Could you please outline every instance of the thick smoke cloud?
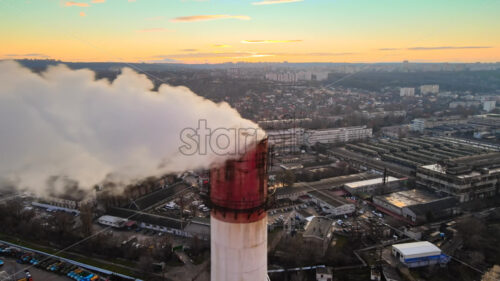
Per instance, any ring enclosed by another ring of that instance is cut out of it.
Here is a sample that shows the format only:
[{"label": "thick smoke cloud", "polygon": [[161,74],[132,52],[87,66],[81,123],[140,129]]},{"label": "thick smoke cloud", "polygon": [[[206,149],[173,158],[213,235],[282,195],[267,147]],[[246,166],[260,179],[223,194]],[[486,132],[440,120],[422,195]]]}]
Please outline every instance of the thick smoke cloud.
[{"label": "thick smoke cloud", "polygon": [[[220,155],[209,149],[205,156],[199,153],[183,154],[178,149],[185,144],[180,139],[181,131],[186,128],[196,128],[200,119],[205,120],[208,128],[257,128],[256,124],[241,117],[238,112],[225,103],[216,104],[195,94],[185,87],[174,87],[162,84],[157,92],[151,91],[153,84],[147,77],[125,68],[112,83],[105,79],[95,81],[95,73],[89,70],[71,70],[63,65],[52,67],[39,75],[11,61],[5,61],[0,63],[0,184],[8,184],[42,194],[50,187],[62,190],[64,185],[69,182],[77,183],[80,188],[88,189],[110,178],[125,184],[146,177],[204,167],[235,155]],[[239,145],[231,136],[231,145]],[[264,134],[260,131],[259,138]]]}]

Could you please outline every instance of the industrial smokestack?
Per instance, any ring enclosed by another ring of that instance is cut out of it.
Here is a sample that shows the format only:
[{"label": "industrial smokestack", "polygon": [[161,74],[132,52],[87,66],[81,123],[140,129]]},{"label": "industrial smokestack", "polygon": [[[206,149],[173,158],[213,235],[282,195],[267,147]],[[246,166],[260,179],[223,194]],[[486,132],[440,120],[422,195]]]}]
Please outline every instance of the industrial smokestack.
[{"label": "industrial smokestack", "polygon": [[267,138],[250,147],[242,157],[236,160],[227,160],[224,165],[220,165],[211,169],[210,189],[210,200],[212,205],[211,218],[211,281],[262,281],[267,280],[267,213],[265,209],[267,197]]}]

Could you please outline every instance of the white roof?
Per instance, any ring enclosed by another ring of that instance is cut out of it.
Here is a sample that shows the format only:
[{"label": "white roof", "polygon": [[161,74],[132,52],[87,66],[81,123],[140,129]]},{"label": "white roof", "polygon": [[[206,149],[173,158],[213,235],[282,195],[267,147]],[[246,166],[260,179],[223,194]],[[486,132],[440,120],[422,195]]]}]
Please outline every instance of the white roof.
[{"label": "white roof", "polygon": [[[378,178],[366,180],[353,182],[347,183],[344,185],[350,188],[357,188],[365,186],[369,186],[377,184],[382,184],[383,182],[383,177]],[[400,179],[394,177],[388,176],[386,182],[390,182],[397,181]]]},{"label": "white roof", "polygon": [[421,255],[423,256],[429,254],[436,255],[441,254],[441,250],[438,247],[431,243],[427,241],[421,241],[419,242],[405,243],[392,245],[392,247],[399,251],[402,255],[407,256],[416,256]]},{"label": "white roof", "polygon": [[123,218],[107,215],[102,215],[104,216],[99,217],[98,221],[99,220],[111,222],[125,222],[128,220]]}]

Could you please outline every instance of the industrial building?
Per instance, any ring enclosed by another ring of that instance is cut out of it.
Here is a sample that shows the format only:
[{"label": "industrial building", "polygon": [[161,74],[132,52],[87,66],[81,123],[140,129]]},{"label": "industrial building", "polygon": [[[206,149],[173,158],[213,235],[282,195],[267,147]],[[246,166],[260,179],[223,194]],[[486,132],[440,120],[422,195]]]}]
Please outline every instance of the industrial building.
[{"label": "industrial building", "polygon": [[407,267],[412,268],[432,265],[437,264],[444,264],[449,263],[450,257],[442,253],[441,249],[431,243],[427,241],[422,241],[418,242],[406,243],[392,245],[392,255],[400,262]]},{"label": "industrial building", "polygon": [[128,221],[127,219],[113,216],[109,215],[104,215],[100,217],[99,217],[97,221],[101,224],[103,225],[110,226],[116,228],[123,228]]},{"label": "industrial building", "polygon": [[432,118],[418,118],[414,119],[410,125],[410,130],[413,131],[422,132],[425,130],[423,129],[431,128],[443,125],[450,125],[463,124],[467,123],[467,119],[457,116],[448,116],[450,117],[436,118],[438,117]]},{"label": "industrial building", "polygon": [[292,186],[288,187],[277,188],[274,193],[276,200],[291,199],[289,200],[294,201],[305,195],[309,192],[317,190],[321,190],[337,188],[342,187],[344,184],[357,181],[375,178],[378,176],[367,172],[363,172],[365,173],[360,173],[342,176],[326,178],[322,179],[318,181],[308,182],[300,182],[296,183]]},{"label": "industrial building", "polygon": [[390,192],[395,190],[407,179],[400,179],[393,177],[389,176],[384,179],[384,177],[382,177],[360,181],[353,182],[347,183],[343,186],[344,190],[354,195],[365,194],[381,194]]},{"label": "industrial building", "polygon": [[312,198],[311,200],[319,206],[327,215],[336,216],[347,215],[355,212],[355,205],[341,197],[330,195],[324,192],[318,191],[314,191],[309,193]]},{"label": "industrial building", "polygon": [[367,139],[372,137],[372,128],[368,128],[365,126],[358,126],[354,127],[350,127],[330,129],[316,130],[307,130],[304,134],[304,143],[307,145],[314,145],[317,143],[325,144],[340,143],[361,140]]},{"label": "industrial building", "polygon": [[300,128],[291,128],[293,129],[274,130],[270,130],[266,131],[268,138],[269,143],[273,148],[274,151],[278,153],[294,152],[298,151],[298,150],[303,143],[303,139],[304,129]]},{"label": "industrial building", "polygon": [[306,226],[305,231],[303,234],[304,241],[311,247],[317,250],[319,256],[323,256],[325,253],[333,237],[333,221],[329,219],[320,217],[314,217]]},{"label": "industrial building", "polygon": [[[496,146],[457,138],[452,138],[444,136],[438,137],[415,137],[396,140],[395,139],[374,141],[365,143],[347,144],[346,149],[375,158],[379,159],[385,162],[390,162],[402,167],[413,169],[413,176],[418,166],[434,164],[444,159],[449,159],[478,154],[484,154],[498,149]],[[395,170],[391,166],[390,170]]]},{"label": "industrial building", "polygon": [[407,221],[413,224],[418,224],[430,220],[443,218],[451,216],[457,213],[458,209],[457,205],[458,201],[452,197],[447,197],[441,198],[429,192],[416,189],[403,191],[373,197],[373,202],[378,209],[388,214]]},{"label": "industrial building", "polygon": [[297,200],[302,196],[306,195],[307,193],[311,191],[311,188],[307,186],[300,186],[296,187],[290,186],[292,187],[287,187],[277,188],[275,192],[275,196],[276,200],[281,200],[288,199],[292,201],[296,201]]},{"label": "industrial building", "polygon": [[468,123],[471,124],[481,126],[490,127],[494,129],[499,129],[500,131],[500,114],[487,114],[483,115],[477,115],[470,118],[469,117]]},{"label": "industrial building", "polygon": [[498,193],[500,185],[500,153],[496,152],[486,154],[466,156],[453,159],[445,160],[438,164],[425,165],[417,168],[417,184],[434,190],[439,193],[454,196],[461,202],[465,202],[476,199],[480,199],[494,196]]},{"label": "industrial building", "polygon": [[[137,224],[140,228],[148,229],[160,232],[163,232],[183,237],[193,237],[193,234],[189,233],[183,229],[189,222],[154,214],[123,208],[112,207],[108,209],[107,215],[115,217],[120,218],[127,220],[126,218],[132,218]],[[208,239],[208,237],[200,237],[198,238]]]},{"label": "industrial building", "polygon": [[365,126],[356,126],[354,127],[347,127],[330,129],[312,130],[306,130],[302,128],[296,128],[280,130],[268,130],[267,132],[269,143],[273,148],[274,151],[281,152],[291,152],[298,151],[302,145],[312,146],[318,143],[324,144],[341,143],[362,140],[372,137],[372,129]]}]

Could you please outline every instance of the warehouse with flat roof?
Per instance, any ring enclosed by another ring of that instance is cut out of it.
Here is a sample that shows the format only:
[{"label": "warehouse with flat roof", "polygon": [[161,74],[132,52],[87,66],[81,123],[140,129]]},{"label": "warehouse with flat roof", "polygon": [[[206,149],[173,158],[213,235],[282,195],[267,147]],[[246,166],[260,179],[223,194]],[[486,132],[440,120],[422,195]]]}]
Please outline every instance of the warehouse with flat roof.
[{"label": "warehouse with flat roof", "polygon": [[441,249],[431,243],[427,241],[418,241],[420,242],[405,243],[392,245],[392,255],[400,262],[404,265],[411,268],[418,267],[426,266],[436,264],[445,264],[450,261],[450,257],[442,253]]},{"label": "warehouse with flat roof", "polygon": [[388,214],[408,221],[413,224],[423,223],[430,220],[440,219],[452,216],[459,212],[457,199],[453,197],[440,197],[432,193],[418,189],[413,189],[374,197],[373,202],[378,209]]},{"label": "warehouse with flat roof", "polygon": [[393,191],[400,186],[400,184],[406,179],[400,179],[390,176],[384,179],[384,177],[382,177],[371,179],[347,183],[343,185],[344,190],[354,195],[363,193],[368,194],[377,194],[377,193],[381,194]]}]

